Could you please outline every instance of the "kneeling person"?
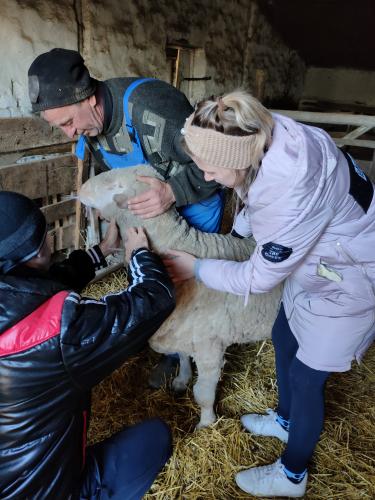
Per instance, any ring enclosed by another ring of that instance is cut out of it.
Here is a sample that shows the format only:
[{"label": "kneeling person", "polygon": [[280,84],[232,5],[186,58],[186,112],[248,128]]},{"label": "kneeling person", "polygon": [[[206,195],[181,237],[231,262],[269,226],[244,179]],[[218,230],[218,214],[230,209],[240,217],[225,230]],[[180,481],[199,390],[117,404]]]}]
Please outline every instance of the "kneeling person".
[{"label": "kneeling person", "polygon": [[[42,213],[30,199],[17,193],[0,191],[0,212],[3,222],[0,229],[0,386],[0,491],[7,498],[94,498],[99,490],[103,496],[112,495],[117,498],[142,498],[171,454],[170,429],[158,418],[125,429],[107,440],[86,449],[86,434],[89,421],[91,389],[132,355],[140,351],[174,308],[175,302],[173,287],[159,258],[148,249],[147,237],[142,229],[133,229],[128,232],[127,256],[130,261],[129,287],[119,293],[105,296],[100,300],[85,300],[77,292],[95,276],[95,262],[104,264],[105,257],[119,241],[116,224],[112,222],[102,244],[88,252],[76,250],[64,262],[50,266],[51,254],[46,236],[46,221]],[[140,272],[135,276],[132,269]]]}]

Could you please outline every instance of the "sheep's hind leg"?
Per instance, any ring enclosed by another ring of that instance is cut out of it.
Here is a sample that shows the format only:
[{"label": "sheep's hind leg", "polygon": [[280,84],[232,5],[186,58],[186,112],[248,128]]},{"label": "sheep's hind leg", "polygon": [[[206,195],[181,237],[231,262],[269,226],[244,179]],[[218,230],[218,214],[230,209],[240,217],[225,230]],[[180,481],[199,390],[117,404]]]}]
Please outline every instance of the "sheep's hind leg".
[{"label": "sheep's hind leg", "polygon": [[186,391],[188,384],[192,377],[192,372],[190,358],[187,354],[179,352],[180,361],[179,372],[178,376],[173,380],[172,384],[172,388],[174,392],[180,393]]},{"label": "sheep's hind leg", "polygon": [[220,378],[221,373],[221,369],[224,363],[224,351],[219,351],[208,350],[194,357],[198,372],[198,377],[193,389],[195,400],[201,409],[201,414],[200,421],[196,428],[199,429],[208,426],[216,421],[216,415],[214,411],[214,407],[217,384]]}]

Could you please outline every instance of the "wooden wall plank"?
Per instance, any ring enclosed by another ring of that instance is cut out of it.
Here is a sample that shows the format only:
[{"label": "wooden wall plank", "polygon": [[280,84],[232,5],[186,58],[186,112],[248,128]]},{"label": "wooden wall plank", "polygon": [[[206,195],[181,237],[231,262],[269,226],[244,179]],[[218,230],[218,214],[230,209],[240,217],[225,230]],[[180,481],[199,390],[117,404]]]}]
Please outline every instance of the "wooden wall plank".
[{"label": "wooden wall plank", "polygon": [[69,143],[71,141],[63,132],[56,128],[51,128],[48,123],[39,117],[23,117],[19,118],[6,118],[0,119],[0,153],[5,153],[19,151],[31,148],[35,148],[43,146],[49,146],[55,144]]},{"label": "wooden wall plank", "polygon": [[33,199],[45,197],[58,194],[69,194],[76,189],[77,175],[77,161],[71,154],[61,155],[61,156],[46,160],[0,167],[0,189],[4,190],[17,191]]},{"label": "wooden wall plank", "polygon": [[48,223],[52,223],[56,220],[61,219],[64,217],[75,214],[76,202],[75,198],[70,200],[66,200],[56,203],[45,206],[40,209],[44,214]]}]

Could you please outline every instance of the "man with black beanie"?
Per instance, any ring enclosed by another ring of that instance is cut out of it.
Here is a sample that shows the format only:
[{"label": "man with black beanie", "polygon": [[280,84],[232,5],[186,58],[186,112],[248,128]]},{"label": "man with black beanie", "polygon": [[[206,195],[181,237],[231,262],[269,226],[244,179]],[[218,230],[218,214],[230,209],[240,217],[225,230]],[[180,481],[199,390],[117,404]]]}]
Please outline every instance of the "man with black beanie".
[{"label": "man with black beanie", "polygon": [[134,213],[144,218],[154,217],[164,212],[174,203],[189,224],[206,232],[217,232],[220,226],[223,202],[218,191],[219,185],[213,181],[205,182],[203,175],[181,146],[181,130],[187,117],[192,113],[193,109],[183,93],[165,82],[152,78],[115,78],[101,82],[92,78],[80,54],[72,50],[57,48],[36,57],[28,71],[30,97],[33,112],[40,112],[42,117],[52,125],[59,127],[71,138],[79,136],[76,152],[77,156],[83,157],[85,146],[90,149],[102,169],[122,168],[148,162],[164,177],[165,182],[147,177],[141,179],[151,187],[146,193],[129,201],[129,207]]},{"label": "man with black beanie", "polygon": [[[131,289],[108,295],[98,301],[81,297],[77,292],[95,276],[95,265],[100,265],[119,242],[116,224],[112,220],[104,240],[89,252],[75,250],[63,263],[51,265],[46,221],[40,209],[28,198],[18,193],[0,191],[0,362],[0,498],[13,499],[46,498],[61,499],[96,498],[141,499],[171,454],[171,441],[169,427],[159,419],[152,419],[127,428],[102,442],[86,448],[86,437],[89,421],[91,388],[118,367],[130,356],[140,351],[173,309],[175,302],[173,286],[159,258],[149,250],[147,238],[143,230],[134,228],[128,232],[127,257],[130,262],[128,273]],[[133,269],[139,269],[143,279],[133,276]]]}]

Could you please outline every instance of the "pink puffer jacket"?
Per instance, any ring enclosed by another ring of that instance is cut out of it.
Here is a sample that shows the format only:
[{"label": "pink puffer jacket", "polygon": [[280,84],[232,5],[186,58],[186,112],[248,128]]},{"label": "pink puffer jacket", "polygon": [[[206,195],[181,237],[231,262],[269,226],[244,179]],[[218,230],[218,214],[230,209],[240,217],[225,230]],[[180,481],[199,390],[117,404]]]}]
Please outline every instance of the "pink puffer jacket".
[{"label": "pink puffer jacket", "polygon": [[348,160],[324,131],[298,123],[281,115],[274,115],[275,124],[271,146],[264,158],[257,177],[249,190],[245,208],[237,217],[233,229],[245,236],[253,235],[257,245],[250,260],[242,263],[220,260],[204,259],[199,262],[199,277],[208,287],[241,295],[267,292],[284,280],[283,302],[289,323],[299,345],[297,356],[302,362],[315,369],[329,371],[345,371],[350,369],[353,358],[360,359],[374,338],[375,334],[375,208],[372,184],[355,163]]}]

